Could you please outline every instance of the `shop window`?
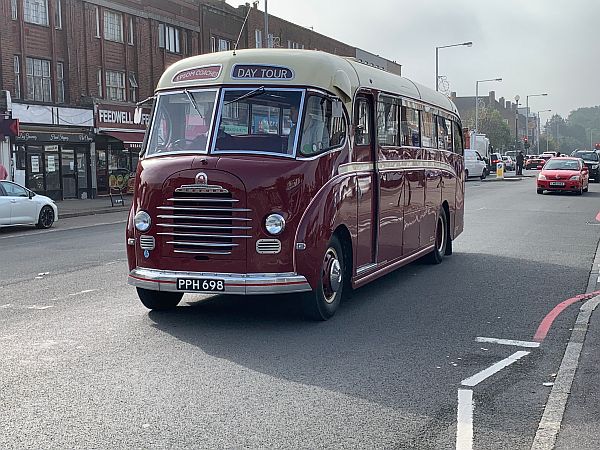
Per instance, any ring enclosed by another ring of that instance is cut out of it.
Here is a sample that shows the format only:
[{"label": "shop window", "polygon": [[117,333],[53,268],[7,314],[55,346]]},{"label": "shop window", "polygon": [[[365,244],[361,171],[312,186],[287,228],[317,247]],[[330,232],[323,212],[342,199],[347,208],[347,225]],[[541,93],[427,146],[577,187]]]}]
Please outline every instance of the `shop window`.
[{"label": "shop window", "polygon": [[418,147],[420,146],[420,128],[419,111],[409,107],[401,107],[401,123],[402,141],[402,145]]},{"label": "shop window", "polygon": [[51,91],[50,61],[31,58],[26,58],[27,93],[27,99],[30,100],[44,102],[52,102]]},{"label": "shop window", "polygon": [[48,0],[23,0],[24,20],[25,22],[39,25],[48,26]]},{"label": "shop window", "polygon": [[19,55],[14,55],[14,71],[15,77],[14,94],[14,98],[17,99],[21,99],[21,87],[20,64],[20,59]]},{"label": "shop window", "polygon": [[398,100],[390,97],[382,97],[378,102],[377,114],[378,134],[378,143],[382,146],[398,146],[399,142],[398,129],[398,110],[399,104]]},{"label": "shop window", "polygon": [[104,39],[117,42],[123,42],[123,22],[121,14],[113,11],[108,10],[104,10]]},{"label": "shop window", "polygon": [[105,71],[106,93],[106,99],[114,101],[125,101],[125,72],[112,71],[108,70]]}]

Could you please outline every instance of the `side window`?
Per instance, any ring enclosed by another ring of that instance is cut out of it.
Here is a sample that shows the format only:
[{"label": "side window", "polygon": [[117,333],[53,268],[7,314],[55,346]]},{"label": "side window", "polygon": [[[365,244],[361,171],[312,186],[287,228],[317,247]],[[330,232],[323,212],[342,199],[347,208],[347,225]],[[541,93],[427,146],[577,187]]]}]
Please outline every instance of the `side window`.
[{"label": "side window", "polygon": [[409,146],[420,147],[420,128],[419,111],[415,109],[407,107],[401,107],[401,129],[402,135],[401,140],[401,144],[405,146]]},{"label": "side window", "polygon": [[333,101],[329,98],[317,95],[312,95],[307,98],[306,104],[302,134],[300,151],[303,155],[308,156],[320,153],[343,144],[346,134],[346,124],[341,101]]},{"label": "side window", "polygon": [[399,146],[398,123],[398,109],[399,105],[398,100],[390,97],[380,97],[377,107],[378,144],[382,146]]},{"label": "side window", "polygon": [[446,126],[446,121],[443,117],[437,116],[437,148],[445,150],[452,150],[452,144],[448,138],[451,134],[451,129]]},{"label": "side window", "polygon": [[454,148],[454,152],[458,154],[463,155],[464,153],[463,141],[462,132],[461,128],[459,127],[457,123],[453,122],[453,134]]},{"label": "side window", "polygon": [[29,195],[26,189],[23,188],[13,183],[7,182],[2,182],[2,185],[7,194],[7,196],[18,197],[28,197]]},{"label": "side window", "polygon": [[477,158],[478,159],[476,160],[483,161],[483,159],[479,153],[480,152],[476,152]]},{"label": "side window", "polygon": [[435,117],[432,113],[421,111],[422,127],[422,146],[428,148],[437,148],[436,130],[436,126]]},{"label": "side window", "polygon": [[355,134],[355,145],[366,145],[370,144],[371,140],[370,119],[370,112],[369,103],[367,99],[361,98],[357,101],[356,108],[356,113],[355,122],[357,127]]}]

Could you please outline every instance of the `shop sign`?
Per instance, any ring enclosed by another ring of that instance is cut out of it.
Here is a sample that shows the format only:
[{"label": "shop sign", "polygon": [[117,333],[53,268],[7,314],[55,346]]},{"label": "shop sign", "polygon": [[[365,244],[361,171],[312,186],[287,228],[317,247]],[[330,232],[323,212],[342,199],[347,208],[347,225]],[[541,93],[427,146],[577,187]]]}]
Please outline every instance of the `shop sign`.
[{"label": "shop sign", "polygon": [[135,122],[135,106],[108,105],[98,104],[96,111],[96,127],[100,128],[145,130],[149,124],[150,116],[150,110],[146,108],[142,111],[140,124]]},{"label": "shop sign", "polygon": [[19,135],[15,136],[16,142],[21,143],[55,142],[56,143],[86,143],[93,142],[93,135],[87,132],[81,133],[53,132],[21,131]]}]

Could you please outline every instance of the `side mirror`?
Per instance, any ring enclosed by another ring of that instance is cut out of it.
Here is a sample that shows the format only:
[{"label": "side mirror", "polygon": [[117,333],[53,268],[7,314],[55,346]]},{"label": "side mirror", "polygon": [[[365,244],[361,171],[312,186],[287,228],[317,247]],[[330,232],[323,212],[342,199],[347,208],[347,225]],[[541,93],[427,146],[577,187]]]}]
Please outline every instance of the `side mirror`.
[{"label": "side mirror", "polygon": [[32,191],[28,191],[28,195],[29,199],[32,199],[36,194]]}]

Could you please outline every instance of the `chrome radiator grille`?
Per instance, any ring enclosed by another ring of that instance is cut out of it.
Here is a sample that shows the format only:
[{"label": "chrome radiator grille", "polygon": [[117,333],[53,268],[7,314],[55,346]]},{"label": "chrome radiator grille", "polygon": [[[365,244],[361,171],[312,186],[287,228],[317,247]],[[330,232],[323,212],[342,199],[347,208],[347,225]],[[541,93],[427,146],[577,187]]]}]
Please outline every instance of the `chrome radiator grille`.
[{"label": "chrome radiator grille", "polygon": [[235,248],[240,246],[240,240],[250,238],[245,231],[250,229],[251,219],[246,217],[250,209],[235,207],[239,200],[232,198],[231,193],[201,193],[179,192],[175,191],[172,197],[167,199],[167,204],[157,207],[159,211],[157,225],[160,229],[157,235],[164,236],[166,244],[173,245],[173,253],[180,253],[198,255],[231,255]]}]

